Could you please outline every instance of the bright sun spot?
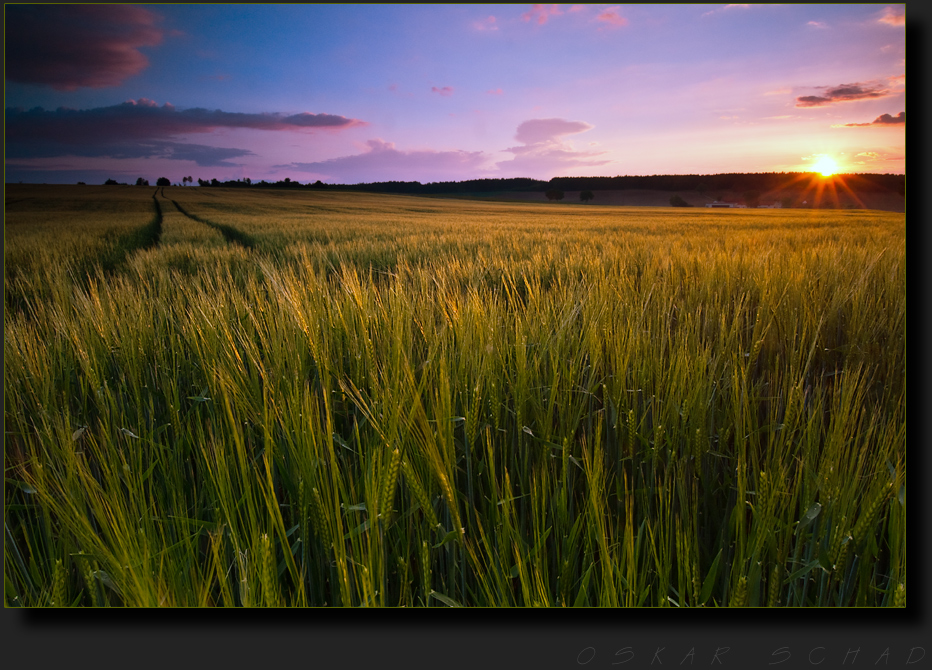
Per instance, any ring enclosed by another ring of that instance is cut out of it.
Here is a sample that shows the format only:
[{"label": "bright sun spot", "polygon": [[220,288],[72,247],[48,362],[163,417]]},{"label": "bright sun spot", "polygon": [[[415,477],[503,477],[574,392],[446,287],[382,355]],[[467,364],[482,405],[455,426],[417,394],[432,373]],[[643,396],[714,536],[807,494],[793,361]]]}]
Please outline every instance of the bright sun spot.
[{"label": "bright sun spot", "polygon": [[813,166],[814,171],[816,171],[822,174],[822,176],[830,176],[836,172],[838,168],[837,163],[831,158],[827,156],[821,156],[815,163]]}]

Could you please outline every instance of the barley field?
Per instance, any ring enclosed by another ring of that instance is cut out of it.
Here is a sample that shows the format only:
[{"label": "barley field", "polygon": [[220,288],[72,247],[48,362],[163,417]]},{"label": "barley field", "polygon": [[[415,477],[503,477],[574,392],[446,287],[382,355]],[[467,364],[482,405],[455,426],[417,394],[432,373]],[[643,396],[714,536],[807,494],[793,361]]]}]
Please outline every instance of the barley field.
[{"label": "barley field", "polygon": [[515,203],[293,190],[6,185],[4,234],[5,605],[9,607],[307,606],[474,607],[903,607],[906,593],[905,214],[863,210],[716,210]]}]

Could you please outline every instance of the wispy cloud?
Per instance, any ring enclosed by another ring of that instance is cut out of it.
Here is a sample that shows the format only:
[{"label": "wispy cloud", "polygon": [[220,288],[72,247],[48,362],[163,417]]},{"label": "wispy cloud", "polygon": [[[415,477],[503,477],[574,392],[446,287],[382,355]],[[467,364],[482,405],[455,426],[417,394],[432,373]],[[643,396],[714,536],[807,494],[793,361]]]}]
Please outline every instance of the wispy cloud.
[{"label": "wispy cloud", "polygon": [[717,9],[706,12],[701,16],[705,17],[720,13],[726,11],[737,9],[746,9],[750,8],[750,4],[728,4],[724,6]]},{"label": "wispy cloud", "polygon": [[500,88],[495,88],[497,89],[491,89],[485,92],[488,94],[491,95],[502,95],[504,91]]},{"label": "wispy cloud", "polygon": [[491,15],[486,18],[475,22],[472,24],[475,29],[481,31],[497,31],[499,28],[497,24],[497,18],[493,15]]},{"label": "wispy cloud", "polygon": [[482,152],[417,150],[405,151],[397,149],[393,143],[374,138],[366,143],[367,149],[364,153],[315,162],[280,165],[274,167],[311,173],[329,181],[348,183],[404,180],[433,181],[458,180],[481,168],[489,158]]},{"label": "wispy cloud", "polygon": [[892,26],[901,26],[905,25],[905,12],[901,9],[888,6],[883,11],[883,13],[877,22]]},{"label": "wispy cloud", "polygon": [[597,15],[597,20],[613,27],[621,27],[628,24],[628,20],[620,14],[620,6],[614,6],[606,9]]},{"label": "wispy cloud", "polygon": [[880,126],[890,126],[905,125],[905,112],[901,112],[895,116],[888,114],[882,114],[873,121],[868,123],[859,123],[837,124],[831,127],[857,127]]},{"label": "wispy cloud", "polygon": [[886,97],[890,94],[888,90],[876,85],[854,83],[852,84],[842,84],[836,87],[821,87],[824,91],[823,95],[802,96],[796,98],[796,107],[820,107],[838,103]]},{"label": "wispy cloud", "polygon": [[806,25],[810,27],[821,29],[826,29],[829,27],[826,23],[819,21],[809,21]]},{"label": "wispy cloud", "polygon": [[440,87],[432,86],[431,91],[445,97],[452,95],[454,91],[453,87],[448,86]]},{"label": "wispy cloud", "polygon": [[871,165],[877,163],[882,163],[890,161],[900,161],[904,158],[902,155],[881,153],[874,151],[866,151],[856,154],[854,158],[859,160],[853,160],[852,163],[858,165]]},{"label": "wispy cloud", "polygon": [[548,5],[542,4],[534,4],[532,9],[522,15],[523,21],[528,22],[533,21],[540,25],[546,24],[550,17],[562,15],[563,11],[559,9],[559,5],[555,4]]},{"label": "wispy cloud", "polygon": [[160,45],[165,32],[156,26],[160,17],[147,9],[133,5],[67,5],[12,4],[6,6],[6,78],[11,81],[49,86],[54,89],[71,91],[83,87],[99,88],[116,86],[147,67],[148,59],[138,48]]}]

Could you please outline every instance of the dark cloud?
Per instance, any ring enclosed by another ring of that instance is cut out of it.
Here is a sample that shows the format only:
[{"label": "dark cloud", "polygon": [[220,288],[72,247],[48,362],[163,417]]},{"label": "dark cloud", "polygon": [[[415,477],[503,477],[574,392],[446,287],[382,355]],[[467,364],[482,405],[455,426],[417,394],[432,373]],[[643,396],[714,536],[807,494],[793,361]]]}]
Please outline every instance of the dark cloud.
[{"label": "dark cloud", "polygon": [[323,179],[346,183],[400,180],[405,181],[431,181],[460,180],[475,174],[476,170],[481,169],[487,158],[483,152],[421,150],[417,151],[403,151],[396,149],[393,143],[375,139],[367,141],[367,149],[365,153],[310,163],[293,163],[274,167],[296,170],[317,175]]},{"label": "dark cloud", "polygon": [[55,140],[62,142],[89,143],[119,139],[159,138],[192,133],[207,133],[219,128],[247,128],[273,131],[309,128],[342,128],[365,124],[357,120],[335,115],[303,113],[288,116],[277,113],[243,113],[193,108],[180,111],[169,103],[159,106],[151,100],[142,98],[137,101],[129,101],[115,106],[85,110],[77,110],[61,107],[53,111],[38,107],[27,111],[19,109],[6,108],[6,136],[8,141]]},{"label": "dark cloud", "polygon": [[74,156],[122,158],[163,158],[191,161],[206,167],[236,167],[230,160],[254,154],[248,150],[178,142],[175,138],[181,135],[210,132],[219,128],[246,128],[275,131],[285,130],[300,131],[316,128],[347,128],[364,122],[332,114],[248,114],[195,108],[180,111],[167,103],[161,106],[145,98],[113,106],[82,110],[59,108],[53,111],[38,107],[28,110],[6,108],[6,158],[52,158],[56,156]]},{"label": "dark cloud", "polygon": [[819,107],[837,103],[886,97],[890,95],[889,91],[880,87],[854,83],[856,84],[845,84],[835,87],[823,87],[825,93],[821,95],[801,96],[796,99],[796,107]]},{"label": "dark cloud", "polygon": [[335,115],[303,113],[291,115],[238,113],[196,108],[179,111],[168,103],[161,106],[150,100],[144,98],[109,107],[84,110],[61,108],[53,111],[40,108],[27,110],[6,108],[6,157],[23,158],[49,157],[63,155],[92,156],[109,156],[115,158],[166,156],[181,160],[194,160],[200,165],[232,165],[228,159],[251,154],[239,149],[228,149],[176,142],[172,139],[180,135],[210,132],[219,128],[244,128],[274,131],[288,130],[297,131],[316,128],[343,128],[365,124],[357,120]]},{"label": "dark cloud", "polygon": [[161,147],[155,147],[161,149],[163,157],[178,160],[194,161],[198,166],[236,167],[243,164],[230,162],[229,159],[238,158],[255,154],[250,151],[242,149],[209,146],[197,144],[161,142]]},{"label": "dark cloud", "polygon": [[164,32],[156,25],[160,17],[147,9],[132,5],[68,5],[11,4],[5,6],[6,79],[20,83],[46,85],[58,90],[74,90],[81,87],[97,88],[115,86],[146,68],[149,60],[138,48],[155,46],[161,43]]},{"label": "dark cloud", "polygon": [[237,167],[238,163],[229,162],[230,159],[253,155],[251,151],[242,149],[218,147],[196,144],[159,141],[91,144],[67,144],[51,141],[25,145],[21,143],[8,143],[6,152],[7,168],[11,165],[10,159],[23,159],[52,158],[65,156],[102,157],[117,159],[158,158],[192,161],[201,166]]},{"label": "dark cloud", "polygon": [[888,114],[883,114],[870,123],[855,123],[843,124],[842,127],[855,127],[878,126],[896,125],[901,124],[905,125],[905,112],[901,112],[895,116]]}]

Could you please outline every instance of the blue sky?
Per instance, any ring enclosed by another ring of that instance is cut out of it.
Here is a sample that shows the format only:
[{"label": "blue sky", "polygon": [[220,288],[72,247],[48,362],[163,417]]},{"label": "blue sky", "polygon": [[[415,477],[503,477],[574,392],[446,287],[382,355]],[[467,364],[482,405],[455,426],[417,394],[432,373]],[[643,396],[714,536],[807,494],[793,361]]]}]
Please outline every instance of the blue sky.
[{"label": "blue sky", "polygon": [[837,5],[6,5],[6,181],[61,182],[171,178],[298,180],[346,183],[392,180],[444,181],[477,178],[793,171],[809,170],[826,155],[842,172],[905,172],[905,5]]}]

